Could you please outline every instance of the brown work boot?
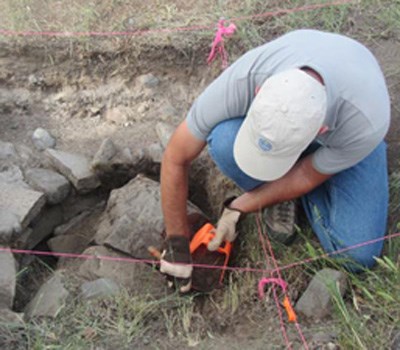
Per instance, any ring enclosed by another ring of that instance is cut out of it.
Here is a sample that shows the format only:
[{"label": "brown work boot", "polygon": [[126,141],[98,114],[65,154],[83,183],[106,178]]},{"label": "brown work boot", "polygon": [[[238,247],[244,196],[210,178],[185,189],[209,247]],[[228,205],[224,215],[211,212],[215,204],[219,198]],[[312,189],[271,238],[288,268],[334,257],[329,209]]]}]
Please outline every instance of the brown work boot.
[{"label": "brown work boot", "polygon": [[286,201],[264,209],[262,215],[264,224],[266,225],[267,230],[267,234],[274,239],[282,243],[286,244],[291,243],[295,236],[295,226],[296,214],[297,208],[296,201],[292,200],[293,201]]}]

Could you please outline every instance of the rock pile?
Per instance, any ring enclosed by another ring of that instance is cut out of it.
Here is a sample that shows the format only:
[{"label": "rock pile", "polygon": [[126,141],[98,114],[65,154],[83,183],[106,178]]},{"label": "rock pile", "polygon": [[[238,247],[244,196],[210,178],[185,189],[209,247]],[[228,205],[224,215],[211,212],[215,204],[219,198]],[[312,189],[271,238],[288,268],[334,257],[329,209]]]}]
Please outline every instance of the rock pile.
[{"label": "rock pile", "polygon": [[[0,263],[2,268],[0,274],[0,319],[22,319],[22,315],[13,311],[18,272],[36,258],[12,254],[16,250],[39,250],[38,245],[56,253],[69,253],[83,258],[73,261],[80,265],[73,272],[81,278],[80,297],[86,299],[118,293],[121,286],[139,293],[165,294],[164,284],[150,266],[143,263],[125,263],[127,257],[138,259],[150,259],[147,249],[149,245],[160,245],[162,240],[163,222],[161,208],[159,183],[154,179],[158,174],[164,147],[172,133],[172,128],[165,125],[158,125],[160,140],[146,149],[133,150],[121,148],[110,139],[104,140],[96,154],[90,159],[82,155],[54,149],[56,142],[46,130],[34,133],[33,142],[37,147],[29,150],[7,142],[0,142],[0,242],[1,246]],[[55,317],[69,296],[68,279],[70,260],[61,257],[54,272],[41,286],[23,308],[25,319],[40,316]],[[193,204],[188,201],[188,212],[204,218],[204,214]],[[98,258],[82,259],[88,255]],[[154,79],[150,79],[148,84],[154,84]]]},{"label": "rock pile", "polygon": [[[157,123],[156,130],[159,140],[144,149],[121,148],[110,139],[105,139],[91,159],[82,155],[52,148],[56,141],[32,150],[10,143],[0,141],[0,266],[0,320],[11,320],[17,322],[39,316],[55,317],[67,301],[70,293],[69,280],[71,276],[79,279],[79,297],[85,299],[110,296],[119,293],[123,287],[137,294],[150,293],[154,297],[166,295],[165,284],[151,266],[145,263],[149,259],[148,246],[161,246],[163,227],[160,187],[157,181],[163,152],[174,129],[166,123]],[[199,197],[197,202],[212,208],[207,214],[219,212],[218,205],[231,193],[238,189],[216,170],[207,155],[202,155],[193,165],[191,176],[191,198]],[[21,314],[14,311],[18,273],[35,260],[32,256],[13,255],[13,250],[40,250],[38,244],[59,257],[55,271],[18,310]],[[337,271],[326,270],[319,272],[296,305],[297,311],[308,317],[324,318],[332,308],[331,288],[336,287],[341,296],[345,291],[345,277]],[[206,216],[197,206],[188,201],[187,206],[194,233],[204,221]],[[71,254],[78,259],[69,259],[61,254]],[[39,135],[47,135],[44,129]]]}]

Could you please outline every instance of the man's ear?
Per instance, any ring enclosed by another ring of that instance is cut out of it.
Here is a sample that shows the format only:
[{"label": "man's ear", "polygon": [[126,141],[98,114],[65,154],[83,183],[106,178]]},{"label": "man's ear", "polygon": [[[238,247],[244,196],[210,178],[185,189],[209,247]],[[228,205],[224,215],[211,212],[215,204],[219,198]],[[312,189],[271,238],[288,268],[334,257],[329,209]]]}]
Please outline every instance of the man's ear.
[{"label": "man's ear", "polygon": [[319,130],[318,135],[321,135],[325,133],[329,130],[329,127],[325,125],[322,125],[320,129]]}]

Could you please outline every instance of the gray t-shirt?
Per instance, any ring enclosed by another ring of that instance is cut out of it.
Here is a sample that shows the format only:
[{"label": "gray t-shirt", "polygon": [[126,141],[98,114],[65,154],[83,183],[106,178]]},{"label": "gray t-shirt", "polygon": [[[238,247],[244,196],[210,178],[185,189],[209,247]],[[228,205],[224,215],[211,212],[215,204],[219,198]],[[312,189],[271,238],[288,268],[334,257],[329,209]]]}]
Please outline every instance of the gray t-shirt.
[{"label": "gray t-shirt", "polygon": [[194,136],[203,140],[218,123],[226,119],[245,116],[255,96],[255,92],[271,75],[287,69],[307,66],[318,72],[323,78],[327,93],[327,113],[324,124],[329,129],[315,139],[322,145],[313,155],[313,165],[320,173],[333,174],[353,166],[368,155],[383,139],[387,132],[390,121],[390,99],[383,74],[375,58],[368,49],[356,41],[341,35],[313,30],[296,30],[246,53],[228,68],[206,88],[193,104],[187,117],[188,128]]}]

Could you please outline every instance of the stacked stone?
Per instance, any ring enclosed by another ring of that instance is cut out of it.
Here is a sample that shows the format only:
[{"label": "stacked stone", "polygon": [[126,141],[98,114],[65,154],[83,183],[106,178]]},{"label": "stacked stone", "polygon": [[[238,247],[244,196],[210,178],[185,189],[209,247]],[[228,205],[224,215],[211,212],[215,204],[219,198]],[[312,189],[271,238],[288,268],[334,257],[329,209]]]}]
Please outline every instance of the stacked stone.
[{"label": "stacked stone", "polygon": [[64,222],[64,213],[61,205],[69,196],[92,191],[101,184],[90,168],[90,162],[82,156],[52,149],[56,144],[55,140],[46,130],[39,128],[33,133],[32,140],[35,148],[31,149],[0,141],[0,241],[2,252],[0,256],[1,271],[0,278],[1,313],[0,318],[9,320],[15,316],[11,310],[14,300],[16,285],[16,274],[18,270],[18,261],[22,261],[21,256],[16,259],[12,253],[13,249],[29,250],[33,248],[52,234],[55,228]]},{"label": "stacked stone", "polygon": [[[122,257],[131,256],[138,259],[148,259],[147,246],[161,245],[163,226],[159,183],[141,174],[157,175],[163,151],[173,129],[164,123],[157,126],[160,141],[147,148],[134,151],[117,146],[111,139],[104,140],[92,160],[80,154],[54,149],[57,140],[41,127],[33,133],[32,140],[34,147],[30,149],[0,141],[0,246],[2,250],[0,256],[0,319],[7,321],[21,321],[38,316],[56,316],[66,302],[69,292],[65,285],[67,274],[64,269],[69,261],[60,257],[57,271],[42,285],[29,303],[25,306],[24,315],[12,311],[15,295],[18,270],[35,259],[33,255],[13,255],[12,251],[37,249],[38,244],[44,243],[52,252]],[[143,293],[150,290],[153,295],[165,293],[164,285],[151,267],[145,264],[121,264],[119,261],[81,260],[78,276],[83,279],[80,298],[89,298],[112,295],[119,292],[121,286]],[[188,212],[202,214],[197,207],[188,202]],[[111,189],[110,199],[106,201]]]}]

